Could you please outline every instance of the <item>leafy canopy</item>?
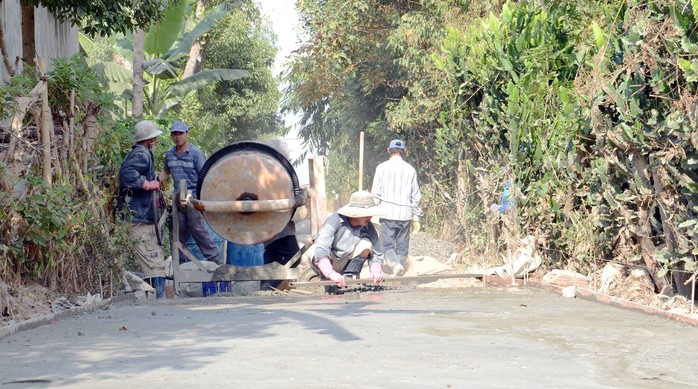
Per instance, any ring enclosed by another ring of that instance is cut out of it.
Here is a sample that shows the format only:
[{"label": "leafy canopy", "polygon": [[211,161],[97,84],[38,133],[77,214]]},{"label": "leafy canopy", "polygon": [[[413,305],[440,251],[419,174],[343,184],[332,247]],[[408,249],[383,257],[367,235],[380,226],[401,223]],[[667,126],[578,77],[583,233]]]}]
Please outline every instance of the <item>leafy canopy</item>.
[{"label": "leafy canopy", "polygon": [[151,22],[159,20],[167,9],[178,1],[174,0],[120,0],[116,1],[110,0],[21,0],[22,5],[43,6],[60,20],[69,21],[74,25],[79,26],[84,33],[90,36],[108,36],[115,33],[126,33],[133,30],[137,27],[145,29]]}]

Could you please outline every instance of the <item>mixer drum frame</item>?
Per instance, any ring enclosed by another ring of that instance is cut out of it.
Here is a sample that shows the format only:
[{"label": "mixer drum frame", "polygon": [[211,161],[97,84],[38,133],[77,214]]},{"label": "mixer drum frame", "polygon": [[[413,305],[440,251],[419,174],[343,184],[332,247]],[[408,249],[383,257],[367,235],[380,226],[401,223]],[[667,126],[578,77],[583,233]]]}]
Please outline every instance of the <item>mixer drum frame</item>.
[{"label": "mixer drum frame", "polygon": [[[305,205],[308,199],[308,190],[300,188],[295,170],[284,156],[270,146],[257,142],[246,141],[232,144],[213,154],[206,162],[200,173],[195,198],[184,180],[180,181],[179,193],[173,193],[172,237],[171,241],[173,270],[176,289],[180,289],[179,283],[195,282],[247,280],[298,279],[297,270],[289,267],[299,259],[294,257],[286,266],[275,263],[259,266],[244,266],[222,265],[215,273],[205,267],[179,240],[179,212],[186,207],[192,207],[201,212],[211,228],[226,241],[246,245],[261,243],[269,240],[281,231],[291,220],[297,207]],[[181,271],[179,264],[180,250],[199,268],[194,271]]]},{"label": "mixer drum frame", "polygon": [[249,245],[267,241],[280,232],[289,223],[297,207],[306,204],[308,193],[300,188],[296,173],[289,161],[280,153],[268,145],[257,142],[246,141],[232,144],[218,151],[207,160],[199,175],[196,199],[191,200],[194,208],[203,212],[204,217],[211,228],[224,239],[239,244]]}]

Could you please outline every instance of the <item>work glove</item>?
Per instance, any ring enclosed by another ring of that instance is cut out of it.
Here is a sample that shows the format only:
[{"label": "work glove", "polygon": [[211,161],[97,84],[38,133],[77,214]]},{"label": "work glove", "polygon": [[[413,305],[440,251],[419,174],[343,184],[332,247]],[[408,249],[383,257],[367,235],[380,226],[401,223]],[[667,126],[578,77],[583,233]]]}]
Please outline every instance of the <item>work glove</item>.
[{"label": "work glove", "polygon": [[345,277],[334,270],[331,263],[330,259],[326,257],[321,259],[317,263],[317,267],[326,278],[336,282],[339,287],[343,287],[346,286],[346,281]]},{"label": "work glove", "polygon": [[375,284],[382,282],[384,279],[384,277],[382,269],[382,265],[380,262],[376,261],[372,263],[369,266],[370,273],[373,280]]},{"label": "work glove", "polygon": [[417,233],[419,232],[421,227],[420,220],[419,216],[414,216],[412,220],[412,227],[411,225],[412,232]]},{"label": "work glove", "polygon": [[154,191],[152,190],[159,191],[160,189],[160,184],[157,180],[149,181],[145,180],[143,184],[142,188],[147,191]]}]

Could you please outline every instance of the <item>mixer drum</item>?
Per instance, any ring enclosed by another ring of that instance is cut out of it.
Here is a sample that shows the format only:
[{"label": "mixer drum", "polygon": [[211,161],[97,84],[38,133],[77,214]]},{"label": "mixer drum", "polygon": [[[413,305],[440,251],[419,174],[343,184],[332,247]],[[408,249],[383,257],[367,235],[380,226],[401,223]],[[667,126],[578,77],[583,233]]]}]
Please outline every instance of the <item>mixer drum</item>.
[{"label": "mixer drum", "polygon": [[[229,145],[218,151],[208,159],[199,175],[197,189],[197,199],[204,201],[255,201],[293,199],[301,193],[296,173],[289,161],[280,153],[268,145],[257,142],[245,141]],[[203,214],[210,227],[223,238],[234,243],[249,245],[267,241],[282,230],[292,218],[296,208],[269,211],[249,212],[218,212],[204,211]]]}]

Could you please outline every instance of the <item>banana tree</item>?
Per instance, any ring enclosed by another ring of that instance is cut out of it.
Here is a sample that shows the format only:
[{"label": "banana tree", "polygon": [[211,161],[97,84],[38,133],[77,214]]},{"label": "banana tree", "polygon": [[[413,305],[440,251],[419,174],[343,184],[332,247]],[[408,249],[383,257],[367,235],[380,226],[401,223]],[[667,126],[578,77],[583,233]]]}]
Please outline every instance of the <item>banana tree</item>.
[{"label": "banana tree", "polygon": [[[242,1],[224,1],[210,10],[190,31],[186,28],[192,5],[190,0],[181,0],[176,6],[169,9],[159,23],[152,26],[145,35],[145,51],[146,59],[143,64],[146,81],[144,93],[145,97],[145,112],[153,116],[161,116],[172,110],[176,110],[187,95],[203,87],[221,81],[232,81],[249,76],[249,71],[238,69],[208,69],[183,78],[181,75],[185,65],[184,57],[188,54],[191,47],[200,37],[208,32],[222,19],[241,5]],[[121,44],[122,63],[110,62],[102,62],[91,66],[110,89],[129,101],[132,93],[132,71],[127,60],[133,57],[133,52],[124,52],[132,48]],[[86,42],[86,37],[82,37],[81,42]]]}]

